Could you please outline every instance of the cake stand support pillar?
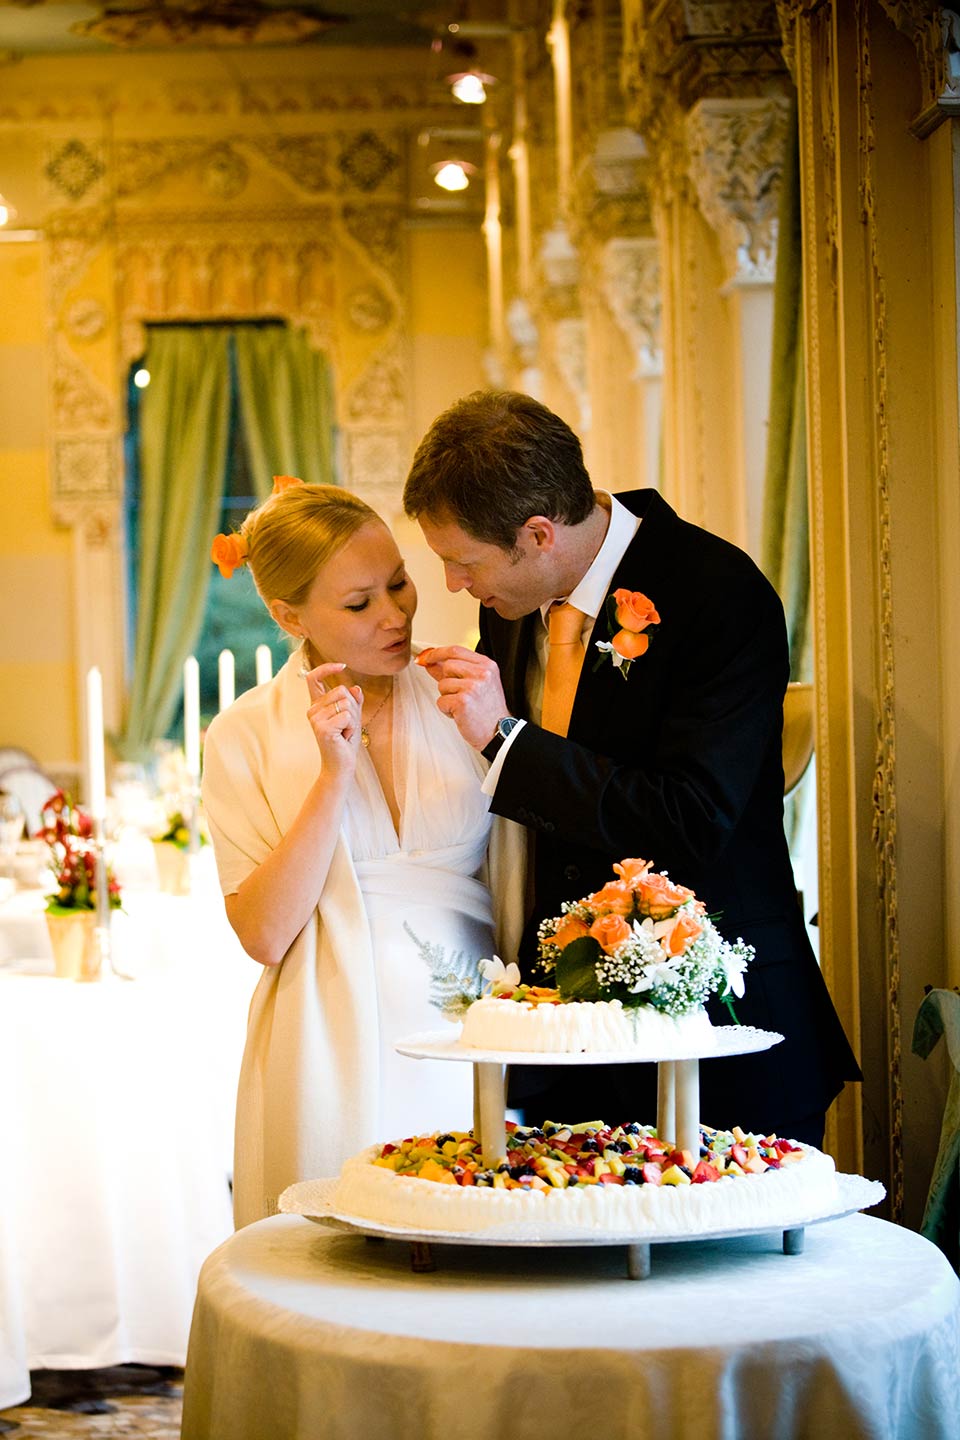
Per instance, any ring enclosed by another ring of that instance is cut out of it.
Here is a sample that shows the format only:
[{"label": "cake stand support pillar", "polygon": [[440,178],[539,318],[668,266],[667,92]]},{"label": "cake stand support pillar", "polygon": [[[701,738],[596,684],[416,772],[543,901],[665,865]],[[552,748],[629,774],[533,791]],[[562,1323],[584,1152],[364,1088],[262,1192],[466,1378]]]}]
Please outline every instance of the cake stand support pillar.
[{"label": "cake stand support pillar", "polygon": [[627,1270],[628,1278],[632,1280],[644,1280],[649,1278],[651,1271],[650,1243],[635,1243],[627,1246]]},{"label": "cake stand support pillar", "polygon": [[676,1096],[675,1061],[661,1061],[658,1065],[657,1133],[661,1139],[673,1141],[676,1134]]},{"label": "cake stand support pillar", "polygon": [[676,1121],[675,1142],[678,1149],[691,1151],[696,1165],[700,1155],[699,1074],[699,1061],[695,1059],[674,1061],[675,1085],[675,1117]]},{"label": "cake stand support pillar", "polygon": [[504,1068],[501,1063],[477,1062],[474,1066],[474,1107],[475,1137],[480,1142],[483,1164],[488,1167],[494,1167],[502,1162],[506,1155],[505,1104],[505,1083]]},{"label": "cake stand support pillar", "polygon": [[431,1273],[436,1270],[436,1265],[431,1244],[425,1241],[413,1241],[410,1246],[411,1268],[414,1273]]},{"label": "cake stand support pillar", "polygon": [[805,1228],[801,1226],[793,1229],[784,1230],[782,1247],[784,1255],[798,1255],[803,1253],[805,1244]]}]

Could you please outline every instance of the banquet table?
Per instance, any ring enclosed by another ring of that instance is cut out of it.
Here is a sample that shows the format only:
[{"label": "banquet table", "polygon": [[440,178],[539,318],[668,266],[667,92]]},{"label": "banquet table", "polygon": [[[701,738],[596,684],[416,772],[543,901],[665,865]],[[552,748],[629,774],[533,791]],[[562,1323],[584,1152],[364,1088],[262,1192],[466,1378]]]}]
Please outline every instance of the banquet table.
[{"label": "banquet table", "polygon": [[230,1184],[235,1096],[248,1002],[261,968],[245,956],[226,924],[220,897],[202,874],[192,895],[179,898],[148,890],[124,894],[124,914],[114,917],[116,965],[133,978],[86,984],[55,978],[40,891],[20,890],[0,907],[0,1409],[28,1397],[30,1369],[95,1367],[127,1362],[183,1365],[198,1272],[205,1256],[232,1231]]},{"label": "banquet table", "polygon": [[370,1435],[382,1440],[542,1440],[546,1436],[600,1435],[607,1439],[785,1440],[815,1435],[820,1440],[947,1440],[956,1436],[960,1377],[960,1283],[943,1255],[920,1235],[858,1214],[808,1227],[803,1254],[784,1256],[780,1234],[654,1246],[651,1278],[627,1280],[622,1247],[542,1248],[436,1245],[437,1270],[413,1272],[407,1244],[329,1230],[300,1216],[280,1215],[238,1231],[211,1255],[202,1269],[188,1352],[181,1440],[357,1440]]}]

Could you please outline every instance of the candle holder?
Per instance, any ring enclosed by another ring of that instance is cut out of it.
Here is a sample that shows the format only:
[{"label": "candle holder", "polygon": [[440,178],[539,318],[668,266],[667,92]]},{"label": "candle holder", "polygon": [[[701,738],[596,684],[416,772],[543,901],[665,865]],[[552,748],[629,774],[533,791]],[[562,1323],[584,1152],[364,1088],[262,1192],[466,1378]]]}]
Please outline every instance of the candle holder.
[{"label": "candle holder", "polygon": [[119,978],[113,963],[112,952],[112,922],[103,818],[98,816],[93,819],[93,844],[95,860],[96,888],[96,902],[94,936],[94,946],[88,960],[86,951],[77,979],[82,982],[103,981]]},{"label": "candle holder", "polygon": [[190,787],[186,794],[185,811],[185,819],[189,836],[188,845],[188,854],[192,857],[199,853],[201,843],[199,819],[200,815],[200,793],[199,784],[195,777],[191,777]]}]

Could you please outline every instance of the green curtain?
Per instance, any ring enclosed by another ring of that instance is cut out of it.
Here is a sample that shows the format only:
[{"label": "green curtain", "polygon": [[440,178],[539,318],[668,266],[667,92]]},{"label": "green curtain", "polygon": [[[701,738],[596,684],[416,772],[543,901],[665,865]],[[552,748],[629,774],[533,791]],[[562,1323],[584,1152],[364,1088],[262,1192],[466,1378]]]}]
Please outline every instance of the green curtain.
[{"label": "green curtain", "polygon": [[311,347],[304,331],[286,328],[237,327],[234,336],[241,409],[257,493],[262,499],[271,492],[273,474],[294,474],[308,483],[335,483],[332,380],[326,358]]},{"label": "green curtain", "polygon": [[141,482],[138,599],[133,678],[126,731],[119,748],[130,757],[144,753],[156,737],[167,733],[181,690],[183,661],[195,645],[201,626],[211,570],[209,551],[222,505],[230,413],[228,327],[151,327],[145,365],[152,377],[141,402],[140,445]]},{"label": "green curtain", "polygon": [[761,565],[780,595],[786,612],[793,681],[813,678],[810,629],[806,424],[802,313],[801,213],[797,109],[793,101],[780,188],[777,261],[775,278],[771,373],[771,392],[765,478]]}]

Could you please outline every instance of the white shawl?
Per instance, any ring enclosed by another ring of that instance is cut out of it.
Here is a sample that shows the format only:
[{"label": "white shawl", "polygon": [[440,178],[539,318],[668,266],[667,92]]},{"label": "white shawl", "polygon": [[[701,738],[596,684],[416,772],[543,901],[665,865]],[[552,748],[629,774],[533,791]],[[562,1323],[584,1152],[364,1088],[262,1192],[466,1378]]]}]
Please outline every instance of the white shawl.
[{"label": "white shawl", "polygon": [[[264,970],[251,1002],[247,1042],[239,1082],[235,1147],[234,1213],[238,1227],[275,1211],[278,1194],[294,1180],[337,1174],[346,1156],[376,1141],[380,1083],[375,1007],[376,981],[369,926],[353,861],[341,832],[313,922],[306,924],[280,965]],[[205,744],[203,794],[224,892],[231,893],[272,852],[292,824],[320,770],[320,755],[306,716],[308,699],[296,652],[270,683],[248,692],[212,722]],[[490,872],[501,918],[509,923],[497,936],[512,948],[522,925],[523,868],[520,857],[523,833],[518,826],[498,823],[490,854]],[[318,1124],[318,1111],[337,1122]]]}]

